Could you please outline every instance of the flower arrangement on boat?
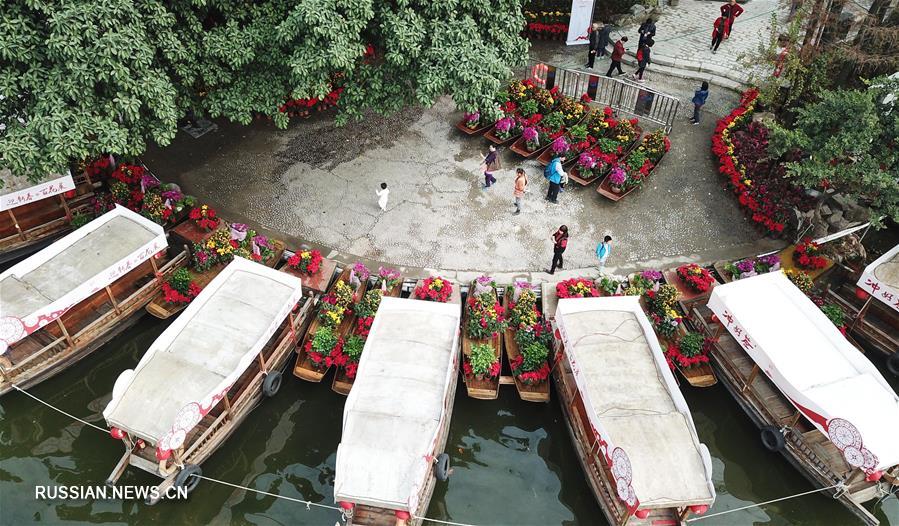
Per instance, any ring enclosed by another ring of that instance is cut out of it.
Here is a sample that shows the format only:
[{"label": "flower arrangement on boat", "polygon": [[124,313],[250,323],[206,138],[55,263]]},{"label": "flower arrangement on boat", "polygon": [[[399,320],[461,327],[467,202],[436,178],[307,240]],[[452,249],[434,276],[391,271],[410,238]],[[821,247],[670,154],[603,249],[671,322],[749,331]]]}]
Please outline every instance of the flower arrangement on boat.
[{"label": "flower arrangement on boat", "polygon": [[593,281],[586,278],[572,278],[559,282],[556,286],[556,290],[558,298],[572,298],[599,297],[600,294]]},{"label": "flower arrangement on boat", "polygon": [[350,284],[355,287],[360,286],[362,282],[367,282],[371,274],[370,270],[361,262],[357,262],[351,267],[350,278]]},{"label": "flower arrangement on boat", "polygon": [[230,243],[234,249],[234,256],[242,257],[253,261],[260,262],[267,261],[274,256],[274,248],[267,236],[257,234],[256,230],[250,229],[246,224],[234,223],[231,227],[230,233],[231,237]]},{"label": "flower arrangement on boat", "polygon": [[793,260],[797,267],[807,270],[817,270],[826,267],[829,262],[827,258],[819,255],[820,251],[819,245],[807,237],[797,244],[793,253]]},{"label": "flower arrangement on boat", "polygon": [[375,286],[385,291],[393,289],[396,286],[401,282],[401,273],[396,269],[385,267],[379,267],[377,277],[375,281]]},{"label": "flower arrangement on boat", "polygon": [[645,296],[649,310],[649,317],[657,333],[661,336],[668,338],[673,337],[677,332],[679,327],[682,323],[682,318],[675,308],[676,303],[680,296],[680,294],[675,286],[667,284],[658,286],[658,290],[650,290],[646,291]]},{"label": "flower arrangement on boat", "polygon": [[491,290],[480,294],[470,295],[467,300],[468,318],[467,330],[469,338],[478,339],[483,339],[495,336],[505,329],[507,325],[504,314],[504,309],[498,300],[495,292]]},{"label": "flower arrangement on boat", "polygon": [[200,287],[193,281],[189,272],[186,268],[179,268],[172,273],[169,277],[162,285],[163,298],[166,303],[175,304],[187,304],[201,292]]},{"label": "flower arrangement on boat", "polygon": [[629,278],[627,286],[625,290],[625,295],[639,296],[644,295],[646,291],[653,290],[658,290],[661,284],[662,274],[659,270],[649,269],[634,274]]},{"label": "flower arrangement on boat", "polygon": [[526,385],[536,385],[544,381],[548,378],[550,370],[547,360],[553,341],[552,331],[549,323],[543,320],[537,307],[537,297],[535,292],[528,283],[515,283],[517,301],[510,302],[508,310],[510,327],[515,331],[514,337],[519,349],[518,355],[512,358],[510,364],[513,376]]},{"label": "flower arrangement on boat", "polygon": [[786,269],[784,272],[788,279],[804,293],[809,296],[812,292],[814,287],[814,281],[808,273],[800,270],[792,269]]},{"label": "flower arrangement on boat", "polygon": [[351,286],[341,279],[335,284],[334,289],[324,296],[321,300],[318,315],[319,320],[327,327],[334,329],[342,322],[347,310],[349,309],[354,299],[354,292]]},{"label": "flower arrangement on boat", "polygon": [[332,365],[342,366],[346,365],[348,358],[343,352],[344,341],[330,326],[321,326],[316,331],[311,339],[307,340],[304,350],[315,368],[321,370],[329,367]]},{"label": "flower arrangement on boat", "polygon": [[220,223],[216,210],[204,204],[199,207],[193,208],[189,213],[189,218],[195,222],[200,228],[207,230],[214,230]]},{"label": "flower arrangement on boat", "polygon": [[463,117],[464,125],[468,128],[473,130],[478,128],[481,119],[481,115],[479,111],[475,111],[473,112],[468,112],[464,113]]},{"label": "flower arrangement on boat", "polygon": [[611,276],[604,275],[600,278],[598,288],[602,295],[611,296],[621,295],[622,291],[622,281]]},{"label": "flower arrangement on boat", "polygon": [[551,144],[551,149],[554,155],[554,156],[558,156],[563,155],[569,150],[570,146],[568,140],[563,136],[558,136]]},{"label": "flower arrangement on boat", "polygon": [[699,293],[703,293],[710,290],[715,279],[707,269],[695,263],[691,263],[680,266],[676,269],[676,273],[683,283],[687,285],[690,290]]},{"label": "flower arrangement on boat", "polygon": [[414,296],[416,299],[440,302],[444,303],[448,301],[452,293],[452,284],[447,280],[439,276],[425,278],[420,286],[414,290]]},{"label": "flower arrangement on boat", "polygon": [[346,361],[343,365],[346,375],[350,379],[354,379],[358,370],[358,366],[364,346],[365,340],[359,335],[353,334],[346,339],[342,348],[342,354],[346,357]]},{"label": "flower arrangement on boat", "polygon": [[586,112],[587,108],[584,104],[573,98],[562,96],[558,102],[557,111],[563,116],[565,127],[570,127],[576,124],[582,119]]},{"label": "flower arrangement on boat", "polygon": [[466,356],[463,362],[463,370],[466,375],[471,376],[479,380],[498,377],[500,373],[501,365],[499,358],[495,353],[493,346],[486,344],[477,343],[472,345],[470,355]]},{"label": "flower arrangement on boat", "polygon": [[537,128],[532,126],[528,126],[523,129],[522,136],[525,142],[525,148],[530,152],[537,150],[540,146],[540,137]]},{"label": "flower arrangement on boat", "polygon": [[287,261],[288,267],[296,271],[309,275],[315,274],[319,269],[323,259],[319,250],[301,250],[293,254]]},{"label": "flower arrangement on boat", "polygon": [[500,139],[504,141],[522,133],[522,126],[520,121],[514,116],[506,116],[497,121],[494,130],[495,135]]},{"label": "flower arrangement on boat", "polygon": [[621,164],[627,176],[620,186],[624,191],[642,185],[664,155],[670,148],[670,141],[662,129],[645,136],[639,146],[631,152]]},{"label": "flower arrangement on boat", "polygon": [[845,336],[847,331],[846,318],[844,311],[839,305],[833,304],[825,304],[821,299],[819,306],[821,310],[827,317],[838,329]]},{"label": "flower arrangement on boat", "polygon": [[356,334],[364,338],[368,336],[375,315],[379,307],[383,294],[382,288],[373,288],[365,293],[361,299],[354,308],[357,317],[356,322]]},{"label": "flower arrangement on boat", "polygon": [[510,302],[508,308],[509,327],[516,331],[525,330],[537,324],[540,320],[540,315],[537,305],[537,299],[535,291],[526,282],[523,287],[519,287],[519,282],[514,283],[518,293],[518,300]]},{"label": "flower arrangement on boat", "polygon": [[724,266],[724,271],[734,280],[741,279],[778,270],[780,269],[780,258],[776,253],[771,255],[761,256],[757,258],[746,258],[733,263],[729,263]]},{"label": "flower arrangement on boat", "polygon": [[665,353],[665,357],[672,369],[674,365],[687,369],[709,362],[708,352],[712,343],[712,341],[704,337],[702,334],[694,332],[687,332],[676,341],[671,343]]},{"label": "flower arrangement on boat", "polygon": [[203,243],[194,243],[192,253],[192,268],[197,272],[204,272],[208,270],[216,264],[228,262],[234,257],[235,246],[231,242],[229,231],[222,229],[214,231]]}]

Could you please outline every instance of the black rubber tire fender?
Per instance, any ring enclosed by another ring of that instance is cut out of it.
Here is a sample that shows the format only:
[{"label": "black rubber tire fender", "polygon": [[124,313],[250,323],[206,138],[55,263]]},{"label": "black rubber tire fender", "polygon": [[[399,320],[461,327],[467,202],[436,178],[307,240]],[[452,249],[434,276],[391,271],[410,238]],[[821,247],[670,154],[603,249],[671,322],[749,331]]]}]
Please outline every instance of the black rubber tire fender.
[{"label": "black rubber tire fender", "polygon": [[282,373],[279,371],[272,371],[267,373],[262,384],[262,391],[265,396],[270,398],[276,395],[280,388],[282,381]]},{"label": "black rubber tire fender", "polygon": [[436,459],[435,472],[436,476],[439,481],[444,482],[448,480],[450,471],[450,460],[449,455],[445,453],[441,453]]},{"label": "black rubber tire fender", "polygon": [[180,488],[184,487],[189,495],[199,484],[201,480],[198,476],[202,476],[202,470],[200,466],[195,464],[186,464],[176,476],[174,482],[175,486]]},{"label": "black rubber tire fender", "polygon": [[783,450],[786,445],[785,439],[780,429],[774,426],[763,426],[760,431],[761,441],[765,448],[773,452],[779,452]]},{"label": "black rubber tire fender", "polygon": [[899,351],[896,351],[887,358],[886,365],[888,370],[894,375],[899,376]]}]

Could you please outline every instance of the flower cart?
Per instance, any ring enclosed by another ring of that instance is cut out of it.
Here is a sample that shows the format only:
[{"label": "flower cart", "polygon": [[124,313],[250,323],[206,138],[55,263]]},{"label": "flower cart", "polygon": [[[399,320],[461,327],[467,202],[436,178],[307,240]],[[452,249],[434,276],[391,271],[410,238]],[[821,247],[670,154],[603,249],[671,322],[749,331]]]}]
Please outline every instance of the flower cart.
[{"label": "flower cart", "polygon": [[468,395],[473,398],[489,400],[496,399],[498,395],[502,365],[502,334],[506,326],[505,312],[499,301],[495,283],[488,276],[481,276],[471,283],[463,311],[462,322],[463,331],[462,344],[464,378]]},{"label": "flower cart", "polygon": [[470,136],[480,134],[482,133],[495,124],[495,121],[485,122],[486,118],[482,116],[482,112],[476,111],[469,113],[467,112],[463,114],[463,118],[456,125],[457,129]]},{"label": "flower cart", "polygon": [[332,381],[332,390],[343,395],[348,395],[354,383],[365,342],[375,321],[380,304],[383,298],[389,297],[400,298],[403,283],[400,273],[394,269],[386,269],[382,267],[375,278],[374,284],[362,297],[354,309],[355,323],[343,347],[343,352],[347,359],[345,363],[339,364]]},{"label": "flower cart", "polygon": [[460,314],[458,302],[444,303],[385,297],[366,341],[355,384],[344,405],[342,435],[337,448],[333,498],[343,511],[349,525],[390,526],[420,526],[438,482],[445,482],[450,475],[449,457],[445,452],[455,398],[459,365],[459,332]]},{"label": "flower cart", "polygon": [[681,301],[688,301],[702,297],[703,298],[708,297],[714,287],[718,285],[717,280],[707,268],[694,263],[691,263],[680,266],[675,269],[668,269],[663,271],[663,275],[666,282],[676,288],[680,295]]},{"label": "flower cart", "polygon": [[25,389],[55,375],[91,353],[138,320],[145,304],[156,294],[169,274],[184,262],[185,254],[169,261],[166,256],[167,241],[162,227],[127,209],[117,207],[1,273],[0,282],[0,395],[9,392],[14,384]]},{"label": "flower cart", "polygon": [[863,269],[860,275],[850,275],[845,277],[843,285],[835,288],[828,288],[827,297],[841,307],[849,320],[847,329],[849,334],[862,338],[873,348],[887,357],[886,366],[892,374],[899,375],[899,244]]},{"label": "flower cart", "polygon": [[368,284],[367,280],[352,279],[355,275],[353,267],[347,267],[340,275],[323,298],[319,301],[317,314],[308,327],[302,343],[297,349],[297,358],[294,370],[294,375],[304,380],[319,383],[332,365],[344,365],[347,359],[343,351],[345,340],[355,322],[353,311],[353,304],[362,298]]},{"label": "flower cart", "polygon": [[628,154],[624,161],[619,164],[620,172],[613,169],[597,188],[597,192],[613,201],[618,201],[641,186],[648,179],[670,148],[670,141],[662,129],[644,136],[640,144]]},{"label": "flower cart", "polygon": [[31,181],[24,177],[14,175],[8,170],[1,170],[0,175],[4,183],[0,191],[0,263],[22,257],[43,247],[71,230],[73,219],[87,211],[96,184],[85,174],[74,178],[70,173],[49,175],[38,182]]},{"label": "flower cart", "polygon": [[[107,484],[115,484],[130,465],[164,479],[157,487],[160,497],[171,487],[190,493],[200,483],[203,463],[221,446],[263,399],[275,396],[281,384],[282,374],[297,340],[297,334],[311,311],[311,301],[302,299],[301,280],[242,258],[235,258],[166,329],[149,347],[135,368],[122,371],[113,386],[112,398],[103,413],[112,437],[123,442],[125,454],[107,479]],[[148,503],[153,504],[158,498],[148,497]]]},{"label": "flower cart", "polygon": [[682,524],[689,516],[703,514],[716,499],[709,450],[699,440],[689,408],[677,385],[650,324],[639,304],[639,297],[559,299],[555,321],[559,360],[552,371],[567,427],[588,483],[609,524],[621,525]]},{"label": "flower cart", "polygon": [[[878,521],[863,504],[895,490],[899,467],[899,397],[871,362],[848,341],[821,310],[781,272],[772,272],[715,287],[706,306],[697,305],[691,316],[716,343],[709,352],[720,379],[755,424],[760,427],[762,443],[769,451],[781,453],[813,484],[845,506],[865,524],[876,525]],[[834,488],[834,481],[842,481],[841,487]]]},{"label": "flower cart", "polygon": [[524,282],[516,282],[510,287],[506,287],[503,303],[510,322],[504,332],[504,346],[507,359],[510,365],[513,380],[520,398],[525,401],[538,402],[548,402],[550,398],[549,378],[550,372],[549,357],[552,346],[552,330],[537,308],[537,298],[533,286]]},{"label": "flower cart", "polygon": [[[162,289],[146,306],[146,311],[158,319],[167,319],[184,309],[197,293],[212,281],[235,256],[243,257],[274,268],[280,260],[284,250],[284,243],[279,240],[272,240],[257,233],[244,224],[234,223],[227,227],[225,221],[217,221],[213,231],[207,236],[202,236],[203,241],[192,245],[189,251],[191,256],[188,269],[179,269],[177,277],[173,275],[163,284]],[[191,295],[191,287],[196,292]],[[189,220],[183,224],[194,222]]]},{"label": "flower cart", "polygon": [[323,294],[327,291],[337,267],[337,261],[323,258],[319,250],[313,249],[302,249],[289,254],[285,262],[281,267],[281,271],[302,278],[305,289],[315,294]]}]

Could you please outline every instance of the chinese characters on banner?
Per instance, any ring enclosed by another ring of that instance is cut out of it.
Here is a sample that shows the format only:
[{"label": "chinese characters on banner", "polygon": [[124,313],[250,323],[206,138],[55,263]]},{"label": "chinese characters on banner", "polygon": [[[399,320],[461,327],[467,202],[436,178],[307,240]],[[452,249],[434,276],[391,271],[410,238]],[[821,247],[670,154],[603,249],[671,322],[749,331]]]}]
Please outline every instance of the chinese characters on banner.
[{"label": "chinese characters on banner", "polygon": [[899,293],[898,293],[888,286],[881,283],[875,278],[869,276],[864,278],[864,281],[859,281],[859,286],[875,298],[890,306],[895,310],[899,311]]},{"label": "chinese characters on banner", "polygon": [[48,198],[75,189],[75,185],[71,175],[67,175],[62,177],[20,190],[16,191],[0,196],[0,211],[11,209],[33,202]]}]

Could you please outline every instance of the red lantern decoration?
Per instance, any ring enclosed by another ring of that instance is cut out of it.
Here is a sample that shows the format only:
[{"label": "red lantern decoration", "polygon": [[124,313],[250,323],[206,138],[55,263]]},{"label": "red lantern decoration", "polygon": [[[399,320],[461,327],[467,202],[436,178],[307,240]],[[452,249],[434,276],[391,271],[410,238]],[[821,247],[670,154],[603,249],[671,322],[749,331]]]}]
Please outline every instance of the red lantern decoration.
[{"label": "red lantern decoration", "polygon": [[146,445],[143,439],[138,439],[136,442],[136,447],[139,449],[143,449]]},{"label": "red lantern decoration", "polygon": [[704,514],[707,510],[708,512],[709,506],[707,505],[691,505],[693,506],[689,506],[689,511],[693,513],[699,515]]},{"label": "red lantern decoration", "polygon": [[636,511],[634,515],[638,518],[641,519],[645,519],[649,516],[650,512],[650,510],[644,509],[640,509]]},{"label": "red lantern decoration", "polygon": [[155,454],[157,460],[162,461],[167,460],[171,455],[171,450],[161,450],[157,447]]},{"label": "red lantern decoration", "polygon": [[410,519],[411,517],[410,513],[406,511],[398,510],[394,512],[397,519],[406,521]]},{"label": "red lantern decoration", "polygon": [[115,427],[111,427],[113,428],[110,428],[110,435],[115,439],[119,440],[123,439],[125,434],[124,433],[121,429]]},{"label": "red lantern decoration", "polygon": [[879,470],[877,470],[866,475],[866,481],[870,482],[874,482],[878,481],[882,478],[883,474],[883,472]]},{"label": "red lantern decoration", "polygon": [[63,194],[66,199],[70,199],[75,197],[76,193],[75,190],[71,190],[64,192],[64,194]]},{"label": "red lantern decoration", "polygon": [[353,510],[355,505],[352,503],[344,501],[339,501],[338,503],[339,507],[345,510],[350,511],[348,510]]},{"label": "red lantern decoration", "polygon": [[712,322],[715,323],[720,323],[720,321],[716,314],[712,314],[711,319]]},{"label": "red lantern decoration", "polygon": [[856,287],[855,293],[857,298],[861,300],[867,300],[869,296],[869,293],[859,287]]}]

